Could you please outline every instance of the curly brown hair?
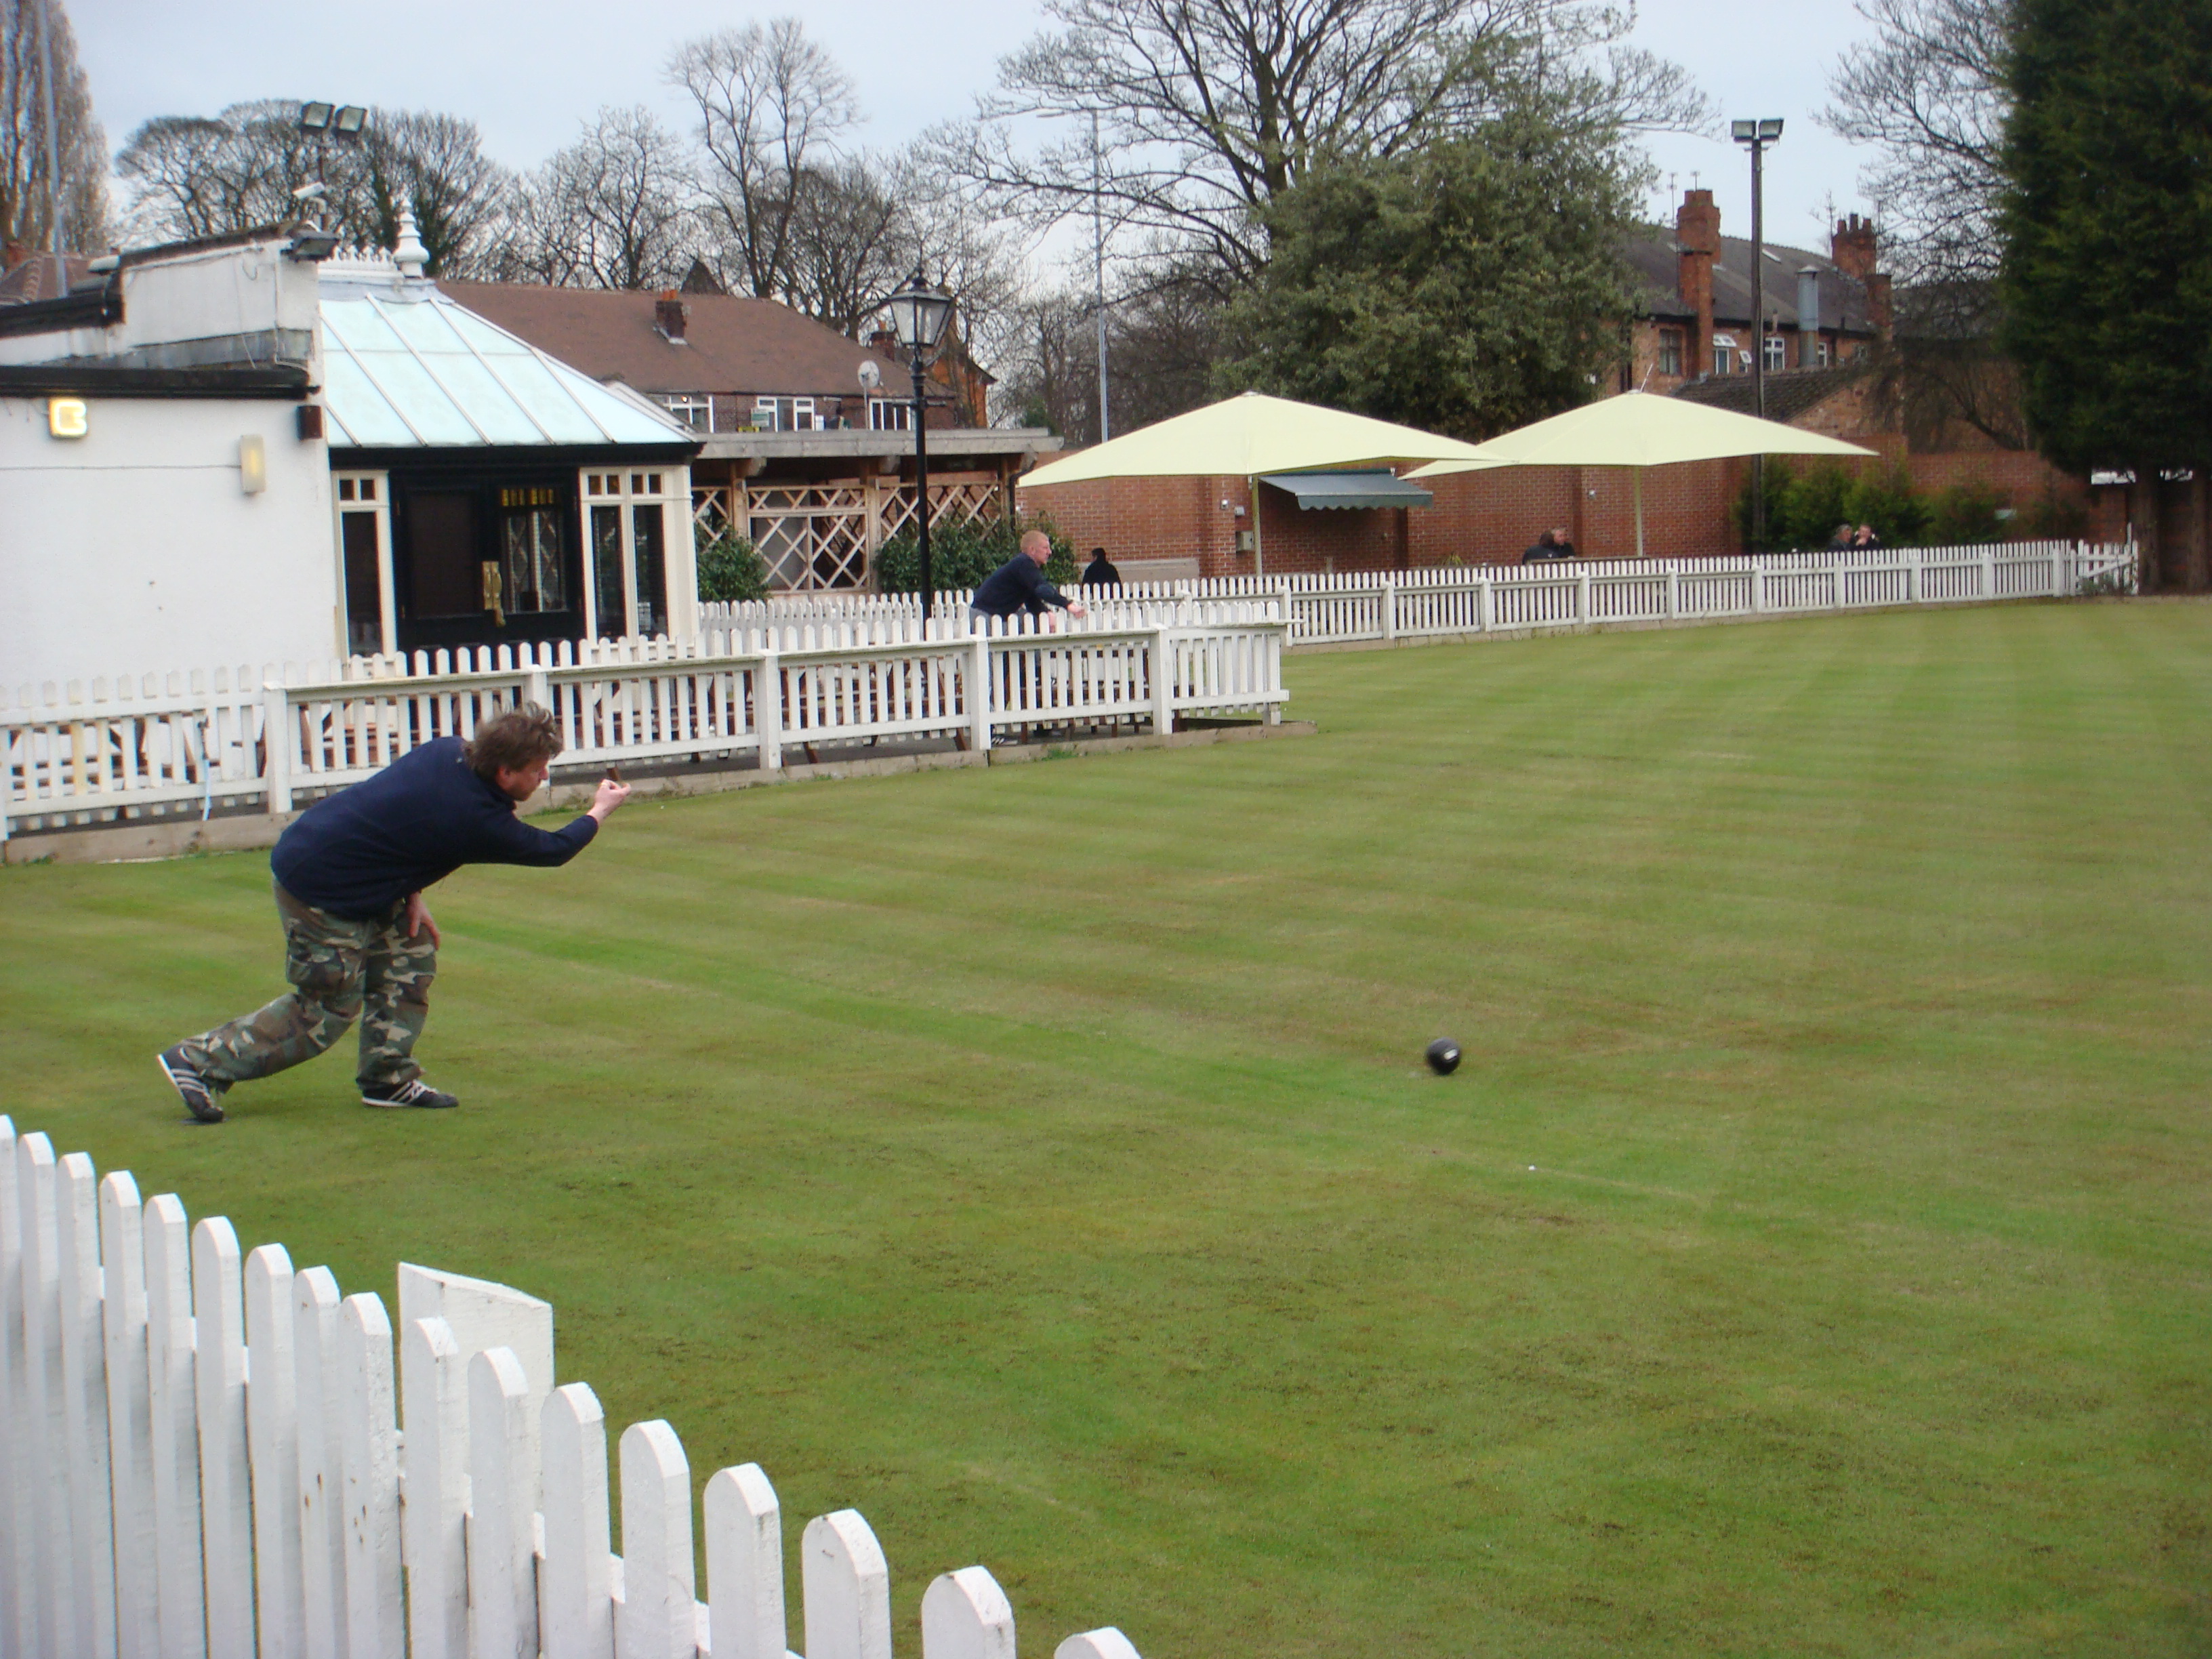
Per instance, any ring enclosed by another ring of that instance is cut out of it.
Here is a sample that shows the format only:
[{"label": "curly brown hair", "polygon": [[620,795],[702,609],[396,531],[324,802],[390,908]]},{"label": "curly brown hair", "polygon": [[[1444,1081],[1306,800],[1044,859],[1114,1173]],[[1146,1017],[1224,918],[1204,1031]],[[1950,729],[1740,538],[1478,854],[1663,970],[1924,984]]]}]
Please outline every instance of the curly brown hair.
[{"label": "curly brown hair", "polygon": [[480,776],[495,783],[501,770],[520,771],[559,755],[565,746],[552,713],[541,706],[525,703],[496,716],[478,727],[464,750],[468,764]]}]

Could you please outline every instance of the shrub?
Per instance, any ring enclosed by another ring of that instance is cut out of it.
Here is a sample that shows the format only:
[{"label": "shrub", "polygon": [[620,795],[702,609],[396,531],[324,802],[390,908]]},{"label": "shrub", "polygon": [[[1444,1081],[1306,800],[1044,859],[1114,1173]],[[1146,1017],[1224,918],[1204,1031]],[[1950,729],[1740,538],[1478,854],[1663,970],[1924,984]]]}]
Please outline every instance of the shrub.
[{"label": "shrub", "polygon": [[699,600],[710,603],[732,603],[757,600],[766,596],[769,573],[766,561],[749,539],[727,528],[717,535],[702,526],[696,532],[696,586]]},{"label": "shrub", "polygon": [[2000,514],[2002,501],[1996,491],[1985,486],[1962,483],[1951,485],[1936,495],[1929,512],[1928,535],[1931,543],[1941,547],[1996,542],[2002,538],[2004,522]]},{"label": "shrub", "polygon": [[2047,484],[2044,491],[2027,506],[2015,522],[2024,534],[2033,539],[2081,539],[2088,536],[2089,517],[2087,506],[2075,496],[2063,496]]},{"label": "shrub", "polygon": [[1855,524],[1870,524],[1883,544],[1893,546],[1928,545],[1928,507],[1902,466],[1892,466],[1878,471],[1863,472],[1855,478],[1843,497],[1844,516]]},{"label": "shrub", "polygon": [[[1028,529],[1042,529],[1052,541],[1053,553],[1043,572],[1055,585],[1072,585],[1079,573],[1072,545],[1046,516],[1025,523],[1012,519],[933,528],[931,538],[933,579],[939,590],[971,589],[1018,552],[1021,537]],[[918,592],[921,580],[918,540],[910,532],[884,542],[874,560],[877,586],[884,593]]]}]

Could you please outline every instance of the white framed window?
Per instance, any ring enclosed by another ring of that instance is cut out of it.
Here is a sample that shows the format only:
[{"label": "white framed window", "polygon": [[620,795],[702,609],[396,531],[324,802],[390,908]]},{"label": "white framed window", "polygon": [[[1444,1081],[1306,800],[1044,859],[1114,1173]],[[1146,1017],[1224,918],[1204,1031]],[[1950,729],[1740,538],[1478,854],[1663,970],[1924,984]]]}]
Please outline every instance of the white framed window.
[{"label": "white framed window", "polygon": [[586,633],[595,638],[668,635],[675,625],[671,598],[694,576],[686,548],[672,544],[672,525],[688,526],[690,512],[689,469],[586,469],[580,475],[585,545]]},{"label": "white framed window", "polygon": [[869,428],[873,431],[904,431],[912,430],[912,401],[872,397],[868,403]]},{"label": "white framed window", "polygon": [[1778,372],[1788,367],[1787,340],[1778,332],[1771,332],[1765,335],[1762,343],[1765,371],[1768,373]]},{"label": "white framed window", "polygon": [[1832,366],[1832,349],[1831,343],[1824,337],[1817,340],[1815,350],[1817,365],[1824,368]]},{"label": "white framed window", "polygon": [[664,394],[659,400],[670,413],[696,431],[708,432],[712,430],[713,402],[710,394]]},{"label": "white framed window", "polygon": [[1711,373],[1718,377],[1734,373],[1739,349],[1735,337],[1732,334],[1721,333],[1714,335],[1711,350],[1712,362]]},{"label": "white framed window", "polygon": [[810,431],[820,429],[814,398],[762,394],[756,398],[753,424],[756,429],[766,431]]},{"label": "white framed window", "polygon": [[397,649],[388,475],[380,471],[333,473],[333,503],[339,647],[345,656],[389,653]]}]

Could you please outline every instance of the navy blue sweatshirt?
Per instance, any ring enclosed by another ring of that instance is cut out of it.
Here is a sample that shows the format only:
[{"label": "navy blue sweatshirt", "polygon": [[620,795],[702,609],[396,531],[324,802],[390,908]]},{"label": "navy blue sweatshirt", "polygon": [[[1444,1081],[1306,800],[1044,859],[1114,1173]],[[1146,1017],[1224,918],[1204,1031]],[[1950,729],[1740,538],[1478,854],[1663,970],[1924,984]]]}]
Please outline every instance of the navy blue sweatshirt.
[{"label": "navy blue sweatshirt", "polygon": [[276,881],[301,902],[343,918],[374,918],[469,863],[499,863],[544,866],[564,865],[593,839],[599,823],[588,814],[550,834],[519,820],[512,798],[469,768],[460,738],[448,736],[416,748],[371,778],[317,803],[286,829],[270,859]]},{"label": "navy blue sweatshirt", "polygon": [[1041,615],[1049,607],[1066,608],[1068,602],[1057,588],[1043,577],[1042,568],[1026,554],[1019,553],[997,569],[974,592],[971,608],[992,616],[1007,617],[1023,610]]}]

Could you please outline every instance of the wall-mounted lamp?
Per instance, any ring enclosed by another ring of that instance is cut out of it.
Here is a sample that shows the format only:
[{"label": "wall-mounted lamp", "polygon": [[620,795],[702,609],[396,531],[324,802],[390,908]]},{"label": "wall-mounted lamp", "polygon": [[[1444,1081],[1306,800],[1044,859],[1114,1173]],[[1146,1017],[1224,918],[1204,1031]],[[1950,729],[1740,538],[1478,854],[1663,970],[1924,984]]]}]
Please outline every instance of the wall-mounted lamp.
[{"label": "wall-mounted lamp", "polygon": [[264,491],[268,484],[264,439],[258,434],[245,434],[239,440],[239,463],[242,491],[248,495],[257,495]]},{"label": "wall-mounted lamp", "polygon": [[88,410],[84,399],[74,398],[55,398],[49,400],[48,416],[50,435],[61,439],[76,439],[87,435],[88,429]]}]

